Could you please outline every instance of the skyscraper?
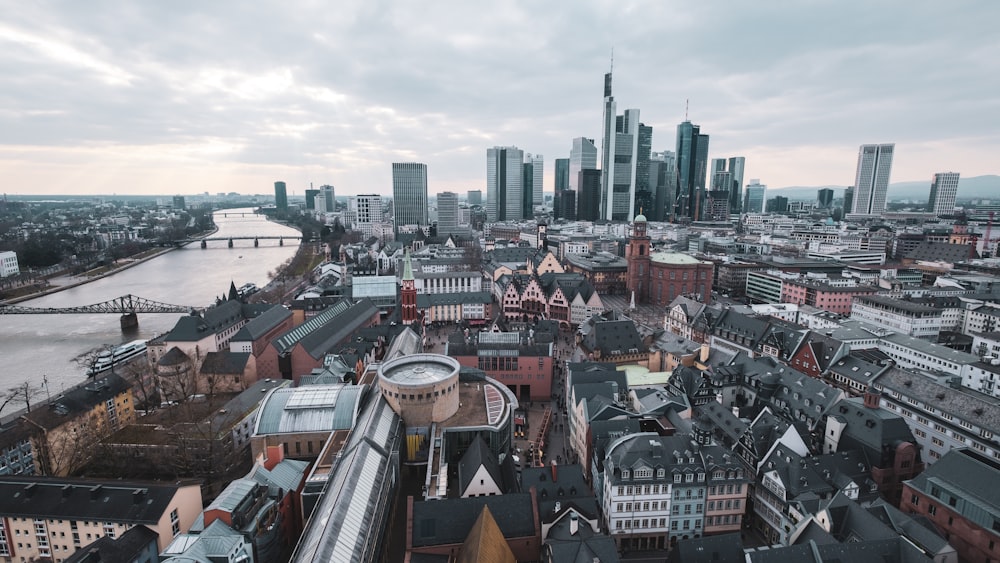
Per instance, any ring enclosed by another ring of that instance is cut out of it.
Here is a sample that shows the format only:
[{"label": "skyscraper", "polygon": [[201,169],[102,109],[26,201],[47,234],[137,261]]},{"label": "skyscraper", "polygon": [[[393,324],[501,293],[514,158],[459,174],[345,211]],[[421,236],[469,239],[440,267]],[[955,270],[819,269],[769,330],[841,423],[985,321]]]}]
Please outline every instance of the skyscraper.
[{"label": "skyscraper", "polygon": [[586,169],[597,169],[597,149],[593,140],[582,137],[574,138],[570,155],[569,174],[569,189],[576,190],[578,194],[580,193],[579,178],[580,171]]},{"label": "skyscraper", "polygon": [[843,210],[843,214],[845,215],[853,212],[853,208],[854,196],[855,191],[854,186],[850,186],[845,189],[844,197]]},{"label": "skyscraper", "polygon": [[738,214],[741,212],[742,200],[742,190],[745,168],[745,157],[730,157],[728,163],[729,171],[731,176],[732,182],[730,190],[730,203],[729,210],[731,214]]},{"label": "skyscraper", "polygon": [[716,158],[711,160],[709,187],[710,187],[710,192],[709,196],[712,201],[710,213],[713,215],[713,220],[718,220],[719,215],[722,215],[721,202],[723,196],[727,202],[726,209],[726,213],[728,216],[728,205],[730,190],[733,182],[731,173],[727,169],[727,160],[724,158]]},{"label": "skyscraper", "polygon": [[394,222],[394,228],[398,234],[400,226],[409,225],[428,226],[427,168],[425,164],[419,163],[392,163]]},{"label": "skyscraper", "polygon": [[578,184],[581,190],[577,192],[577,220],[597,221],[601,216],[600,214],[601,202],[601,182],[602,174],[600,170],[594,169],[584,169],[579,172]]},{"label": "skyscraper", "polygon": [[287,211],[288,206],[286,184],[282,181],[277,181],[274,183],[275,199],[275,206],[278,211]]},{"label": "skyscraper", "polygon": [[448,235],[456,232],[459,222],[458,195],[453,192],[442,192],[437,197],[438,219],[438,226],[437,231],[439,235]]},{"label": "skyscraper", "polygon": [[330,185],[322,185],[320,188],[324,196],[325,203],[325,207],[324,211],[328,212],[332,212],[336,211],[336,206],[335,193],[334,186]]},{"label": "skyscraper", "polygon": [[467,198],[469,205],[482,205],[482,190],[469,190],[467,193]]},{"label": "skyscraper", "polygon": [[949,215],[953,213],[956,199],[960,173],[952,172],[942,172],[934,174],[930,190],[928,206],[928,211],[938,215]]},{"label": "skyscraper", "polygon": [[522,190],[522,218],[530,218],[534,216],[534,206],[541,205],[542,199],[544,164],[543,156],[526,153],[523,169]]},{"label": "skyscraper", "polygon": [[674,200],[676,185],[676,160],[674,151],[651,152],[649,171],[650,184],[654,197],[654,204],[650,212],[644,213],[651,221],[663,221],[670,220],[673,214]]},{"label": "skyscraper", "polygon": [[758,179],[751,179],[746,189],[742,213],[763,213],[764,209],[765,199],[766,185],[760,184]]},{"label": "skyscraper", "polygon": [[832,207],[833,197],[833,190],[829,188],[823,188],[818,190],[817,195],[818,208],[822,209],[828,209]]},{"label": "skyscraper", "polygon": [[677,185],[675,201],[676,216],[700,221],[702,208],[705,197],[705,188],[709,135],[700,134],[700,127],[692,124],[689,120],[678,125],[677,132],[676,154],[677,162]]},{"label": "skyscraper", "polygon": [[652,209],[655,201],[655,196],[652,185],[653,181],[650,177],[650,165],[653,128],[640,123],[638,129],[638,141],[636,146],[635,169],[635,200],[632,215],[633,217]]},{"label": "skyscraper", "polygon": [[569,172],[570,158],[554,159],[554,192],[557,193],[569,189]]},{"label": "skyscraper", "polygon": [[316,196],[320,194],[320,190],[316,189],[306,189],[305,192],[305,201],[307,210],[316,210]]},{"label": "skyscraper", "polygon": [[610,72],[605,75],[604,92],[604,110],[602,148],[602,206],[601,215],[603,219],[624,221],[631,220],[635,204],[638,152],[638,143],[640,135],[639,109],[627,109],[623,115],[616,115],[616,104],[611,92],[612,76]]},{"label": "skyscraper", "polygon": [[496,146],[487,150],[487,222],[522,219],[523,152],[515,146],[505,147]]},{"label": "skyscraper", "polygon": [[855,185],[853,213],[865,215],[880,215],[884,212],[894,150],[894,144],[862,144],[859,150]]}]

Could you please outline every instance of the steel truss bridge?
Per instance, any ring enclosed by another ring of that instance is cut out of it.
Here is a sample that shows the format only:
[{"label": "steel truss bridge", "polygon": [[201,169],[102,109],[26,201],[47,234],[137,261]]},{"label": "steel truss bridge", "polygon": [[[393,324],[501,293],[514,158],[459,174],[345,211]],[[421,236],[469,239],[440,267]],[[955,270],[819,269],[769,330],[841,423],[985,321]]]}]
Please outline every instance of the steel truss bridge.
[{"label": "steel truss bridge", "polygon": [[193,310],[199,310],[203,308],[181,306],[163,303],[130,294],[98,303],[88,305],[58,308],[54,307],[27,307],[15,305],[0,304],[0,314],[103,314],[121,314],[121,325],[123,330],[136,328],[138,326],[137,313],[189,313]]}]

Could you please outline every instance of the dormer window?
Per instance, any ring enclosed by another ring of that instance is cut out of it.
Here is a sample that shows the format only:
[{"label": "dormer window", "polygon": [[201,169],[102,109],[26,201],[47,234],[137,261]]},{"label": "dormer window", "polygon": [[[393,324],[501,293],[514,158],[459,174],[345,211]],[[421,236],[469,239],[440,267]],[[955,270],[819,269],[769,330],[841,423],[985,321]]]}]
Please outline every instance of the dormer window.
[{"label": "dormer window", "polygon": [[657,468],[656,474],[657,478],[663,478],[665,474],[665,470],[663,468],[659,468],[658,470]]},{"label": "dormer window", "polygon": [[630,474],[629,470],[625,469],[626,470],[622,470],[622,478],[627,479],[628,479]]}]

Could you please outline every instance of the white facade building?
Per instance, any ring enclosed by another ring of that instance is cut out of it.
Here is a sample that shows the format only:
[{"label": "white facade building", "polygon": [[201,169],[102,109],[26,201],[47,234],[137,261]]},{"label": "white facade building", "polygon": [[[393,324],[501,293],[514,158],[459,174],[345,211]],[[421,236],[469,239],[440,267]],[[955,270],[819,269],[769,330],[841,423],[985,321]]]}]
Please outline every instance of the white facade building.
[{"label": "white facade building", "polygon": [[960,174],[956,172],[942,172],[934,174],[929,196],[928,211],[938,215],[950,215],[954,212]]},{"label": "white facade building", "polygon": [[881,215],[885,210],[886,198],[890,176],[894,150],[894,144],[862,144],[859,150],[856,174],[854,198],[851,213],[857,215]]},{"label": "white facade building", "polygon": [[6,277],[20,274],[19,266],[16,253],[12,251],[4,251],[0,253],[0,277]]}]

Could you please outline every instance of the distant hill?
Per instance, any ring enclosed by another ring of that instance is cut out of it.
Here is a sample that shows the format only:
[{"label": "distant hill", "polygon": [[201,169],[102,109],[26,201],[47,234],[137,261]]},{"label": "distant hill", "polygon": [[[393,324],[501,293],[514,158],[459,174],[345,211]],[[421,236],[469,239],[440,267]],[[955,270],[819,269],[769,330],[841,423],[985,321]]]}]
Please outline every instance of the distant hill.
[{"label": "distant hill", "polygon": [[[1000,175],[985,175],[973,177],[960,177],[957,196],[958,200],[985,198],[1000,199]],[[926,200],[929,196],[930,180],[925,181],[914,181],[890,183],[888,193],[888,200]],[[834,197],[838,198],[842,197],[846,186],[829,185],[812,187],[794,186],[779,188],[768,187],[767,196],[781,195],[787,197],[791,200],[815,200],[819,189],[828,188],[835,190]]]}]

